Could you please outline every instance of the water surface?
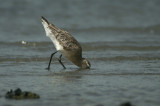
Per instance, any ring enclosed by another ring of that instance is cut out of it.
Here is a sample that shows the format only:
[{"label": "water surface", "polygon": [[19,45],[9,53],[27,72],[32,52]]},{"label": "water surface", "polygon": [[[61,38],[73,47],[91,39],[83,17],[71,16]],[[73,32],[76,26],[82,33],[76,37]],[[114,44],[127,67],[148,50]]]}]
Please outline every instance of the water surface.
[{"label": "water surface", "polygon": [[[62,0],[41,0],[37,1],[29,0],[15,0],[13,1],[3,1],[0,5],[0,12],[1,16],[0,21],[1,26],[0,31],[0,105],[5,106],[15,106],[19,105],[28,106],[37,106],[44,105],[51,106],[55,105],[68,106],[117,106],[122,103],[128,101],[137,106],[159,106],[160,104],[159,98],[160,98],[160,41],[160,28],[159,11],[160,4],[159,0],[135,0],[131,2],[127,0],[116,0],[112,1],[108,0],[83,0],[79,1],[69,0],[68,1]],[[83,56],[89,59],[91,63],[91,70],[83,70],[78,68],[65,58],[62,60],[67,68],[65,71],[57,60],[60,54],[56,54],[52,62],[50,71],[45,70],[48,64],[50,54],[55,51],[54,46],[49,38],[46,37],[40,18],[42,15],[59,27],[68,31],[81,43],[83,50]],[[4,97],[5,93],[9,90],[18,88],[19,87],[25,91],[31,91],[39,94],[41,98],[36,100],[9,100]]]}]

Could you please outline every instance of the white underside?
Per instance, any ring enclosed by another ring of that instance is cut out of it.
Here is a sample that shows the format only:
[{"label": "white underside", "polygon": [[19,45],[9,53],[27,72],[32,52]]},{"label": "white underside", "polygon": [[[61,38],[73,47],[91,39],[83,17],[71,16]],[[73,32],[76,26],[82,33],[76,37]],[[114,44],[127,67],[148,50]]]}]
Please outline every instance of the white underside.
[{"label": "white underside", "polygon": [[50,38],[52,41],[56,49],[56,50],[61,51],[63,50],[63,48],[56,39],[51,30],[51,29],[48,28],[48,24],[44,21],[42,21],[42,23],[44,27],[46,34],[46,36]]}]

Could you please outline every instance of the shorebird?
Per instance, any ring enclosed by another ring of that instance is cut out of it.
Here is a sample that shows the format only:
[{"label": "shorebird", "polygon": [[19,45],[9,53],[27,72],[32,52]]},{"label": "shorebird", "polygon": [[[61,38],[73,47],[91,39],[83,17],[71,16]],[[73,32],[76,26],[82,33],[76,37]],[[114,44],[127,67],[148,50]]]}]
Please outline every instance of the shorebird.
[{"label": "shorebird", "polygon": [[78,41],[68,32],[64,30],[59,28],[52,24],[46,19],[42,16],[41,21],[42,19],[42,23],[44,27],[46,34],[46,36],[50,38],[52,41],[57,51],[55,51],[55,52],[51,54],[49,63],[47,68],[49,71],[53,55],[57,53],[58,51],[62,54],[60,55],[58,60],[61,65],[62,65],[65,70],[66,68],[62,62],[61,59],[62,55],[63,55],[72,62],[72,63],[81,68],[90,68],[90,63],[87,59],[83,58],[82,57],[82,48]]}]

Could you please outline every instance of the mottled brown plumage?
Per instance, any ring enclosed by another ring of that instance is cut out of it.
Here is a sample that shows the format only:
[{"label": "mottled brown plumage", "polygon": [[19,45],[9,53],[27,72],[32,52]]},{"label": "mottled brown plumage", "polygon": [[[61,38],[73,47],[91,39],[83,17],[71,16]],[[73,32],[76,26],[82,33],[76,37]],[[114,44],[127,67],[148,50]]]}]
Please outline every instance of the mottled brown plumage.
[{"label": "mottled brown plumage", "polygon": [[[85,68],[89,68],[90,66],[90,62],[85,59],[87,63],[86,63],[83,62],[84,58],[82,58],[82,50],[81,46],[75,38],[68,32],[62,29],[61,29],[50,23],[43,17],[42,18],[42,23],[44,27],[46,32],[46,36],[50,37],[50,38],[53,42],[57,50],[62,52],[62,54],[66,56],[71,62],[80,67]],[[86,64],[86,66],[84,65]]]}]

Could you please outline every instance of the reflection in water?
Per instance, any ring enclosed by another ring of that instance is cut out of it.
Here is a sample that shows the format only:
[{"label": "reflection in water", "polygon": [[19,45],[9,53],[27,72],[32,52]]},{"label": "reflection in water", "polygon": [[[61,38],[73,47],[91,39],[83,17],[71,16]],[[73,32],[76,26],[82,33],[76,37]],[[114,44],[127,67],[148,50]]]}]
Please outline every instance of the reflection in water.
[{"label": "reflection in water", "polygon": [[74,81],[75,80],[76,82],[77,79],[81,79],[83,75],[88,73],[90,70],[88,69],[83,69],[79,68],[75,69],[73,68],[71,69],[64,69],[54,72],[50,71],[50,73],[46,76],[58,77],[59,78],[63,78],[60,80],[69,81]]}]

